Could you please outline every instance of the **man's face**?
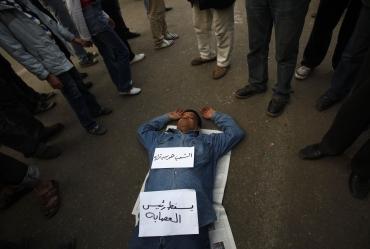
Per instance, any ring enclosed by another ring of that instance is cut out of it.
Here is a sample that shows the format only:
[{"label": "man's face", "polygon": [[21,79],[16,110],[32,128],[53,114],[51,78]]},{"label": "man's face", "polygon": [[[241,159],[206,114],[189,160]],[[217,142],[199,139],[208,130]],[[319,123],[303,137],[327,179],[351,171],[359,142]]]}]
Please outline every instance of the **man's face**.
[{"label": "man's face", "polygon": [[178,128],[181,132],[185,132],[198,129],[198,120],[196,115],[192,112],[184,112],[179,120],[178,119],[177,126],[177,130]]}]

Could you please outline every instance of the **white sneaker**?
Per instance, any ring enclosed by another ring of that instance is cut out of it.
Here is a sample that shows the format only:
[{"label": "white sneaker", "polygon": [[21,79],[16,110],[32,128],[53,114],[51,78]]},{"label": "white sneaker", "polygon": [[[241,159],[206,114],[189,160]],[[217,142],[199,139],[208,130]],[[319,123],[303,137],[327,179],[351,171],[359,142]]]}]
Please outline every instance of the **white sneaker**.
[{"label": "white sneaker", "polygon": [[142,60],[145,58],[145,54],[143,53],[139,53],[141,54],[135,54],[134,58],[130,61],[130,64],[133,64]]},{"label": "white sneaker", "polygon": [[179,35],[175,33],[169,32],[167,32],[164,37],[165,37],[166,40],[174,40],[179,38]]},{"label": "white sneaker", "polygon": [[141,93],[141,89],[139,88],[133,87],[129,90],[124,92],[119,92],[119,95],[126,96],[132,96],[137,95]]},{"label": "white sneaker", "polygon": [[160,49],[172,46],[174,44],[174,40],[171,40],[163,39],[162,43],[158,45],[155,46],[156,49]]},{"label": "white sneaker", "polygon": [[310,68],[305,66],[301,66],[297,68],[295,72],[295,78],[300,80],[304,80],[305,79],[312,73],[313,69]]}]

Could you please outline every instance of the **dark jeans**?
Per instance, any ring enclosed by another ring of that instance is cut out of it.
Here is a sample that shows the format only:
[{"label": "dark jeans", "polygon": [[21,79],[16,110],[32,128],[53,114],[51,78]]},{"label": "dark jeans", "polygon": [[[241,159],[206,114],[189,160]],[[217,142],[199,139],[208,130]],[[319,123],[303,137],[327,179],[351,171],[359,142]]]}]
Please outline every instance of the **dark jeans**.
[{"label": "dark jeans", "polygon": [[284,1],[278,0],[246,0],[247,17],[249,37],[249,53],[247,57],[249,70],[249,83],[253,86],[262,90],[266,89],[266,85],[268,80],[268,58],[269,46],[273,25],[275,28],[276,55],[277,67],[277,82],[275,86],[275,94],[289,96],[291,89],[291,80],[295,69],[299,45],[299,39],[303,28],[305,17],[308,8],[309,0],[288,0]]},{"label": "dark jeans", "polygon": [[125,44],[129,52],[130,56],[130,62],[135,56],[126,38],[126,33],[130,32],[125,23],[121,13],[119,1],[117,0],[103,0],[102,3],[102,8],[110,17],[115,23],[115,27],[114,30]]},{"label": "dark jeans", "polygon": [[310,68],[315,68],[322,62],[328,50],[334,29],[340,21],[342,15],[346,11],[338,36],[337,42],[332,59],[332,64],[333,68],[336,68],[340,60],[342,53],[346,46],[352,34],[358,18],[362,5],[361,0],[338,0],[334,2],[330,0],[321,0],[319,6],[312,31],[308,42],[306,46],[301,64]]},{"label": "dark jeans", "polygon": [[32,156],[35,152],[40,143],[39,138],[40,131],[43,129],[43,125],[31,115],[29,113],[26,109],[22,108],[17,109],[12,107],[11,112],[4,113],[0,110],[0,143],[22,153],[27,157]]},{"label": "dark jeans", "polygon": [[6,146],[23,153],[26,156],[32,156],[35,152],[40,142],[39,139],[40,132],[44,129],[44,126],[41,122],[34,118],[30,111],[23,105],[18,100],[14,95],[14,91],[8,84],[8,83],[0,78],[0,143]]},{"label": "dark jeans", "polygon": [[131,89],[131,79],[130,58],[128,50],[126,46],[122,41],[117,34],[113,29],[110,28],[93,36],[93,40],[103,58],[112,80],[116,86],[118,91],[121,92],[127,91]]},{"label": "dark jeans", "polygon": [[80,74],[75,68],[68,71],[58,75],[58,77],[62,82],[64,86],[63,87],[62,92],[79,119],[82,126],[86,129],[90,129],[97,125],[96,121],[93,119],[93,115],[97,114],[101,110],[101,106],[97,102],[95,96],[90,93],[83,84]]},{"label": "dark jeans", "polygon": [[135,226],[132,237],[129,243],[129,249],[210,249],[210,244],[208,232],[208,226],[203,227],[199,228],[199,235],[179,235],[175,236],[155,237],[138,237],[139,231],[139,226]]},{"label": "dark jeans", "polygon": [[16,73],[11,66],[11,65],[5,58],[0,55],[0,78],[5,81],[5,83],[13,90],[11,95],[17,98],[19,102],[23,104],[26,108],[33,112],[37,106],[39,101],[40,101],[41,95],[33,89],[26,84]]},{"label": "dark jeans", "polygon": [[369,26],[370,20],[370,8],[366,7],[363,7],[359,17],[358,21],[351,38],[349,41],[347,46],[343,52],[342,57],[336,69],[332,78],[331,85],[327,93],[330,96],[334,98],[344,98],[350,91],[352,87],[356,77],[358,70],[362,63],[366,54],[370,47],[370,30]]},{"label": "dark jeans", "polygon": [[0,153],[0,184],[9,185],[16,185],[20,184],[23,180],[27,173],[28,167],[27,165],[15,159]]},{"label": "dark jeans", "polygon": [[[361,66],[353,91],[347,100],[343,104],[339,110],[330,128],[321,141],[320,146],[323,151],[333,154],[342,154],[348,147],[352,145],[357,138],[365,131],[369,128],[370,122],[370,114],[369,110],[370,104],[370,79],[369,75],[370,61],[370,50],[368,50],[365,60]],[[357,154],[356,154],[352,160],[352,168],[362,174],[363,176],[370,177],[370,141],[367,141]]]}]

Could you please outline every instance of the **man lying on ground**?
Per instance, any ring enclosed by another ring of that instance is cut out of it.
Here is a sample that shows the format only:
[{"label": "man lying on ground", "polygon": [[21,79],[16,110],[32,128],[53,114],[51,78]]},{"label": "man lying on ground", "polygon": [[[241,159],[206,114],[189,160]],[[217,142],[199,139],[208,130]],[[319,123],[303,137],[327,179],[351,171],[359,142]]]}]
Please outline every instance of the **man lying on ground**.
[{"label": "man lying on ground", "polygon": [[[153,156],[156,148],[181,147],[194,147],[194,167],[190,168],[151,169],[145,187],[145,192],[179,189],[192,189],[196,190],[198,212],[199,230],[199,234],[191,235],[181,235],[158,237],[139,237],[139,226],[135,227],[129,247],[131,249],[151,249],[160,248],[183,249],[200,249],[209,248],[208,226],[216,220],[216,215],[212,205],[213,201],[213,190],[215,171],[218,159],[228,152],[242,140],[244,136],[244,132],[231,117],[225,114],[217,112],[210,107],[205,107],[200,110],[204,119],[211,120],[224,131],[221,133],[208,135],[199,133],[201,126],[201,118],[195,110],[179,110],[162,115],[140,126],[138,133],[140,141],[148,152],[150,164],[152,162]],[[170,129],[166,131],[160,131],[171,121],[177,121],[177,129]]]}]

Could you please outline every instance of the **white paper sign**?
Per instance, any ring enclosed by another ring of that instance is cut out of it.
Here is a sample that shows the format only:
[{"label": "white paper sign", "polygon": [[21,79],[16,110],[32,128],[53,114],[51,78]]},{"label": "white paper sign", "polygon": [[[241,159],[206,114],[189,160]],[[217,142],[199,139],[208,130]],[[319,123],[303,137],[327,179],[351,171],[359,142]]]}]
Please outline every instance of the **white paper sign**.
[{"label": "white paper sign", "polygon": [[198,214],[196,196],[196,191],[191,189],[183,189],[179,190],[156,191],[148,192],[140,192],[140,204],[139,237],[165,236],[191,234],[199,234]]},{"label": "white paper sign", "polygon": [[194,147],[171,147],[169,148],[156,148],[154,154],[151,168],[153,169],[168,168],[190,168],[194,167]]}]

